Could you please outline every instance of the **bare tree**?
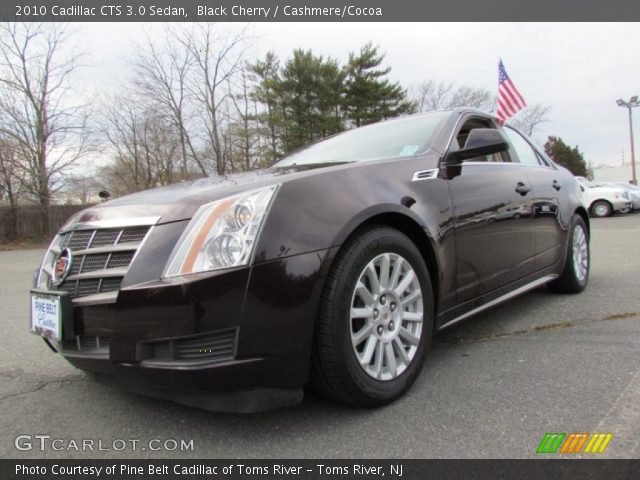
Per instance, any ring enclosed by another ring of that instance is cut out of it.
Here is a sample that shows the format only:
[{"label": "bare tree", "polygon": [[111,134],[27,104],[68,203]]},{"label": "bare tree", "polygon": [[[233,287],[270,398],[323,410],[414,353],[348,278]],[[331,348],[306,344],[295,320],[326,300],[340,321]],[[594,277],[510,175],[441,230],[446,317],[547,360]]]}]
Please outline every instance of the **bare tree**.
[{"label": "bare tree", "polygon": [[461,106],[465,106],[479,109],[487,111],[491,111],[495,102],[495,98],[489,91],[485,89],[466,86],[462,86],[457,88],[453,91],[449,100],[448,108],[453,108]]},{"label": "bare tree", "polygon": [[70,176],[65,180],[65,190],[68,198],[78,202],[84,206],[88,205],[91,201],[95,199],[102,187],[101,183],[95,175],[81,174]]},{"label": "bare tree", "polygon": [[547,106],[537,103],[528,106],[520,112],[517,115],[511,122],[514,126],[522,131],[528,136],[532,136],[536,130],[541,124],[549,122],[550,120],[549,116],[552,110],[551,106]]},{"label": "bare tree", "polygon": [[0,139],[0,199],[6,199],[9,207],[9,220],[7,223],[9,227],[8,231],[5,231],[5,236],[12,241],[18,237],[18,204],[22,194],[24,182],[24,174],[23,163],[19,157],[18,159],[19,151],[11,141],[4,139]]},{"label": "bare tree", "polygon": [[150,188],[169,184],[175,181],[174,175],[180,164],[180,138],[174,127],[166,117],[134,98],[128,97],[118,97],[107,100],[104,108],[103,133],[114,152],[114,163],[101,171],[100,175],[102,180],[113,193],[120,195]]},{"label": "bare tree", "polygon": [[422,82],[415,87],[414,99],[420,112],[426,112],[446,108],[446,100],[454,86],[454,84],[441,81],[442,82],[437,82],[431,78]]},{"label": "bare tree", "polygon": [[43,223],[48,228],[48,208],[52,195],[63,186],[63,175],[68,168],[88,151],[87,103],[74,103],[77,97],[69,94],[71,77],[79,66],[80,55],[76,53],[63,54],[63,50],[71,35],[66,26],[59,24],[41,24],[22,22],[0,25],[0,132],[19,149],[19,156],[24,162],[23,167],[27,174],[23,180],[24,189],[43,207]]},{"label": "bare tree", "polygon": [[463,106],[481,109],[487,111],[491,111],[494,102],[494,98],[490,92],[486,89],[469,86],[462,86],[456,87],[453,82],[436,81],[432,79],[428,79],[417,85],[413,90],[413,98],[420,112],[424,112],[458,107]]},{"label": "bare tree", "polygon": [[246,37],[243,31],[231,34],[227,32],[218,32],[219,24],[214,23],[198,24],[187,30],[183,30],[179,38],[180,43],[191,52],[195,63],[195,69],[194,74],[189,76],[189,88],[201,110],[204,130],[208,145],[206,150],[211,151],[216,172],[220,175],[224,174],[226,167],[226,160],[223,142],[223,130],[225,126],[222,119],[224,115],[224,104],[231,92],[228,87],[230,81],[238,72],[243,60]]},{"label": "bare tree", "polygon": [[140,94],[159,111],[165,115],[178,132],[180,142],[181,164],[181,176],[186,179],[189,175],[189,155],[203,175],[207,176],[207,169],[194,145],[188,124],[190,119],[189,111],[190,95],[188,88],[188,80],[193,71],[194,63],[192,37],[188,35],[184,35],[181,42],[177,42],[175,38],[179,33],[168,28],[165,33],[164,41],[160,46],[151,37],[147,37],[146,44],[138,50],[137,56],[134,62],[135,74],[135,83]]}]

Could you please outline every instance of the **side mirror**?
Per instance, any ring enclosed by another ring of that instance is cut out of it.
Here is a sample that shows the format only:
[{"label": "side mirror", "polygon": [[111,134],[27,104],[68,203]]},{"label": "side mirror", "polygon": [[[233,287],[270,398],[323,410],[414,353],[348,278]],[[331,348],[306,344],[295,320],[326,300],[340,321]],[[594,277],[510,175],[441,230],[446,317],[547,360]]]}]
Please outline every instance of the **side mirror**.
[{"label": "side mirror", "polygon": [[448,153],[444,163],[456,163],[473,158],[502,152],[508,150],[508,141],[500,131],[496,129],[484,128],[478,128],[470,131],[463,149]]}]

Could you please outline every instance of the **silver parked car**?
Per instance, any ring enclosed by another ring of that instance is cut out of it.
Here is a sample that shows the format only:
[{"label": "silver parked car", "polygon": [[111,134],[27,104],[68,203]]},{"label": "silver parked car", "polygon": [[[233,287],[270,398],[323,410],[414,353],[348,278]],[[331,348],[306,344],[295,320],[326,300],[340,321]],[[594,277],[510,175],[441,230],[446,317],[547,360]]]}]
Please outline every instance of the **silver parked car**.
[{"label": "silver parked car", "polygon": [[583,197],[590,215],[597,217],[606,217],[610,216],[614,213],[629,213],[632,209],[632,205],[628,191],[618,187],[598,186],[584,177],[576,176],[576,180],[579,182],[583,189]]},{"label": "silver parked car", "polygon": [[599,187],[608,187],[621,188],[627,191],[631,202],[633,211],[640,211],[640,187],[636,185],[628,183],[622,182],[591,182],[595,185]]}]

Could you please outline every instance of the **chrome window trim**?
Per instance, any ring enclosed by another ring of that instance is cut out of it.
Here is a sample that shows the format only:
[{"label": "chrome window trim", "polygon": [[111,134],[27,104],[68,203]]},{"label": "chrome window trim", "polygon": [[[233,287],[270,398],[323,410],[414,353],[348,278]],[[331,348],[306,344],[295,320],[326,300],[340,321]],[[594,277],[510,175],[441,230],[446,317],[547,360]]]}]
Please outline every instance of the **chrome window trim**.
[{"label": "chrome window trim", "polygon": [[524,164],[517,162],[498,162],[476,161],[465,161],[461,163],[463,165],[484,166],[488,165],[493,166],[497,166],[506,165],[514,167],[528,167],[531,165]]}]

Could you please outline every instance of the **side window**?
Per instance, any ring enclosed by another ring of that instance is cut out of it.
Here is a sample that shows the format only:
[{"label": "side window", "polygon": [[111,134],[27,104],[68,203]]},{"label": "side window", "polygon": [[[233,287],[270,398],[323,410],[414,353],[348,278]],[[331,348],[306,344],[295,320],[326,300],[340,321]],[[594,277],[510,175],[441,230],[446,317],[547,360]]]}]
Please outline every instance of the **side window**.
[{"label": "side window", "polygon": [[538,155],[526,140],[517,132],[507,127],[502,130],[506,135],[511,143],[513,149],[517,155],[520,163],[530,165],[541,165]]},{"label": "side window", "polygon": [[[470,131],[476,128],[496,128],[488,120],[479,118],[473,118],[466,121],[465,122],[458,132],[456,138],[459,148],[464,148]],[[503,152],[499,152],[499,153],[488,155],[482,158],[472,159],[473,160],[489,162],[509,162],[509,157]]]}]

